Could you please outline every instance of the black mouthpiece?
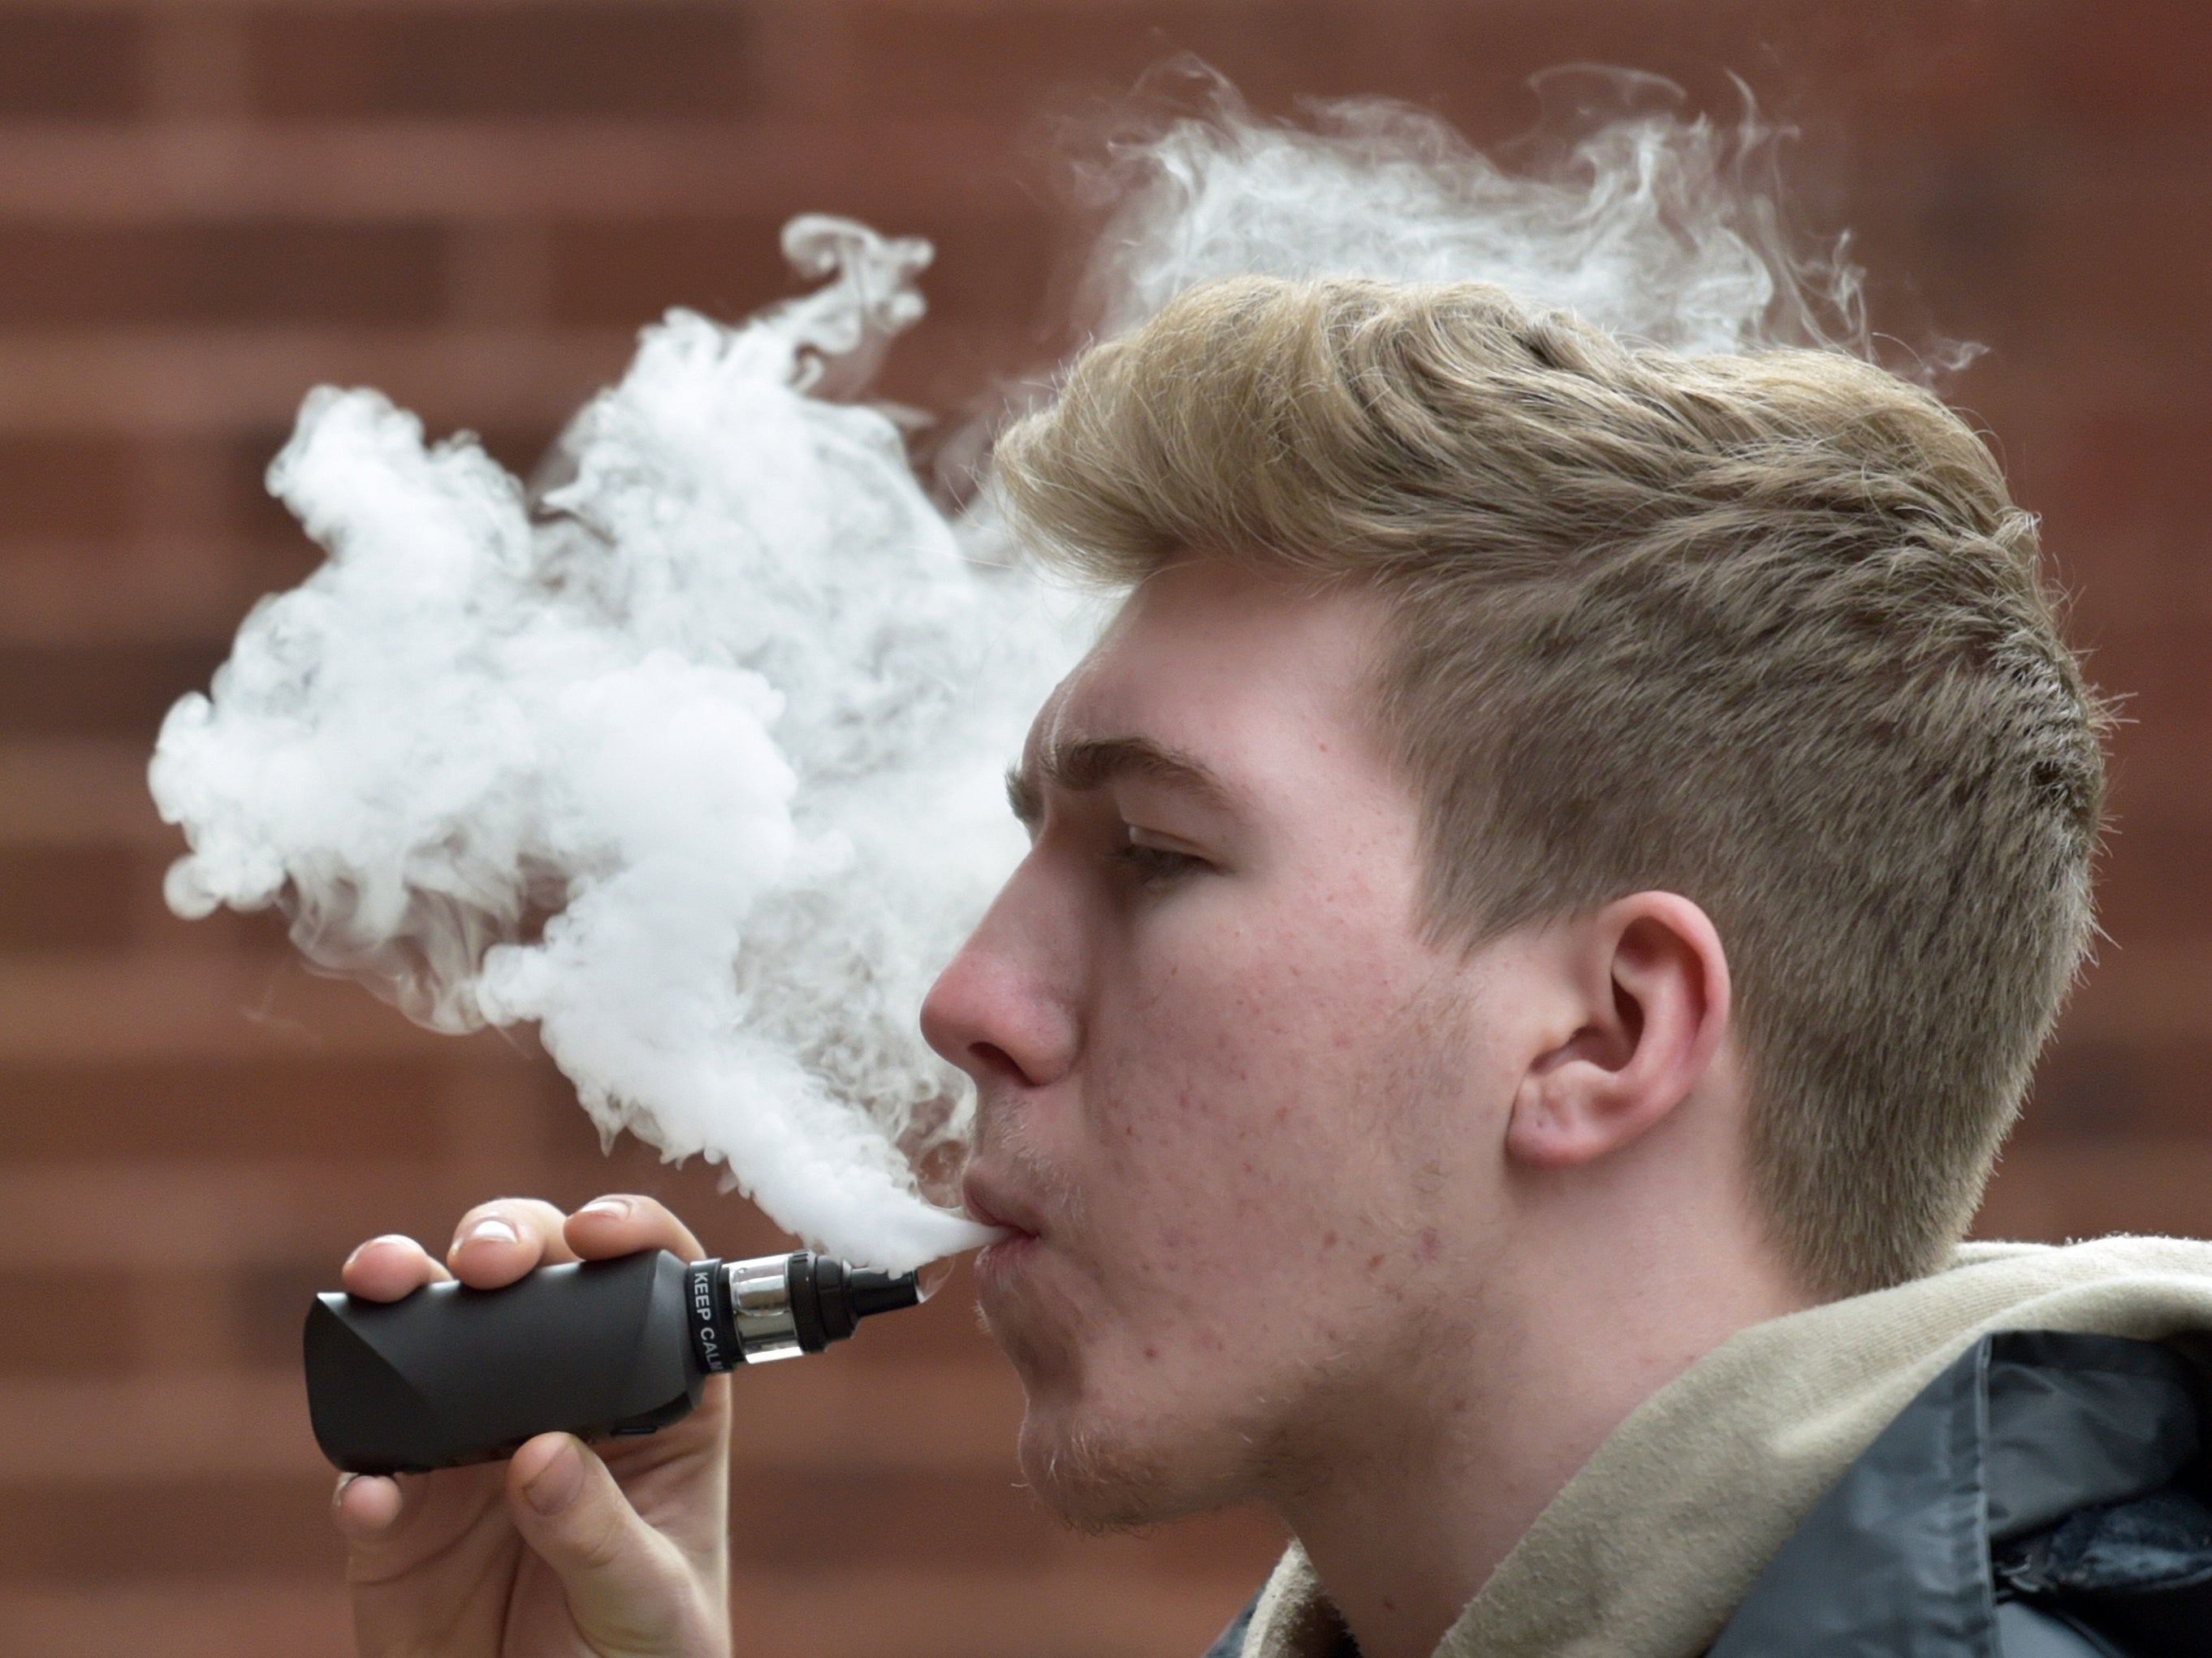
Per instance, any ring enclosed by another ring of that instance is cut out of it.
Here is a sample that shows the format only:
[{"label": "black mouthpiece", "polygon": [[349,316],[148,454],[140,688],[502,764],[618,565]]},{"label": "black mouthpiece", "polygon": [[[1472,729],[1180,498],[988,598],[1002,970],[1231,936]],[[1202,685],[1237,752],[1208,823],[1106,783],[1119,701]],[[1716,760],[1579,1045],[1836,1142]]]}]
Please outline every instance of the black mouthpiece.
[{"label": "black mouthpiece", "polygon": [[864,1317],[916,1306],[921,1299],[916,1272],[893,1275],[871,1270],[858,1270],[848,1275],[848,1295],[858,1315]]},{"label": "black mouthpiece", "polygon": [[916,1304],[921,1298],[915,1274],[889,1275],[804,1251],[741,1261],[684,1262],[664,1251],[613,1260],[544,1267],[501,1291],[474,1291],[450,1282],[428,1285],[394,1303],[374,1303],[335,1292],[319,1297],[308,1313],[304,1346],[311,1418],[321,1448],[339,1468],[367,1473],[423,1470],[506,1456],[537,1433],[562,1430],[588,1439],[649,1433],[680,1419],[698,1404],[708,1376],[822,1350],[852,1335],[861,1318]]},{"label": "black mouthpiece", "polygon": [[895,1276],[870,1269],[854,1269],[841,1260],[802,1253],[790,1257],[791,1309],[801,1349],[811,1353],[823,1351],[830,1343],[850,1338],[862,1317],[916,1305],[921,1298],[916,1275],[911,1272]]}]

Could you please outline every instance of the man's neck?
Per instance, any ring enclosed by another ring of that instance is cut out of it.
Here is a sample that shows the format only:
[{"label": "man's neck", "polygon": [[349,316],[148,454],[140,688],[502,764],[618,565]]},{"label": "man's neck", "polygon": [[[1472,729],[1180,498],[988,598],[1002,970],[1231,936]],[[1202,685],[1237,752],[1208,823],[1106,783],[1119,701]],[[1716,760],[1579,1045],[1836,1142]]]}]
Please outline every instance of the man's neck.
[{"label": "man's neck", "polygon": [[1532,1318],[1491,1306],[1479,1322],[1486,1339],[1441,1343],[1425,1356],[1416,1385],[1389,1388],[1369,1402],[1355,1448],[1338,1442],[1324,1483],[1278,1491],[1273,1505],[1299,1541],[1365,1658],[1430,1658],[1437,1643],[1566,1482],[1636,1406],[1737,1331],[1806,1304],[1788,1285],[1752,1278],[1683,1297],[1635,1293],[1565,1323],[1540,1306]]}]

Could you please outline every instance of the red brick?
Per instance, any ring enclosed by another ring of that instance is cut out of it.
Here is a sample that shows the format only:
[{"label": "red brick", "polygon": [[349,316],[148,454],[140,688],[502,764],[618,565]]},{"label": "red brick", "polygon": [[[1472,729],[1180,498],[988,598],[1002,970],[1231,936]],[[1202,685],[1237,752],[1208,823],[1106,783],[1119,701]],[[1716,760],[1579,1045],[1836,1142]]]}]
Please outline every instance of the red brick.
[{"label": "red brick", "polygon": [[358,1652],[342,1582],[331,1573],[299,1581],[256,1570],[244,1562],[236,1572],[202,1580],[168,1579],[58,1586],[23,1583],[0,1591],[0,1653],[6,1658],[113,1658],[119,1654],[159,1653],[166,1658],[351,1658]]},{"label": "red brick", "polygon": [[2045,517],[2044,544],[2075,597],[2076,635],[2123,659],[2136,647],[2126,629],[2165,629],[2174,645],[2193,641],[2212,610],[2212,571],[2202,555],[2202,505],[2191,482],[2192,468],[2212,445],[2212,412],[2153,395],[2124,405],[2089,409],[2055,422],[2025,413],[1998,428],[2007,450],[2022,450],[2013,470],[2016,493]]},{"label": "red brick", "polygon": [[[2113,745],[2112,812],[2118,830],[2112,844],[2117,852],[2136,821],[2164,818],[2212,824],[2212,768],[2204,765],[2204,756],[2212,753],[2212,718],[2162,715],[2151,722],[2121,725]],[[2208,844],[2201,835],[2193,844]],[[2121,705],[2125,714],[2131,705]]]},{"label": "red brick", "polygon": [[94,536],[115,533],[128,524],[132,454],[129,444],[105,434],[41,437],[20,436],[0,440],[0,525],[10,535]]},{"label": "red brick", "polygon": [[88,645],[82,647],[0,645],[0,735],[47,737],[114,736],[143,738],[149,746],[168,708],[185,691],[204,688],[228,651],[228,644],[195,641],[137,645]]},{"label": "red brick", "polygon": [[218,491],[222,517],[234,531],[261,544],[298,549],[304,562],[308,556],[304,533],[289,510],[269,492],[266,481],[269,466],[291,435],[288,428],[258,427],[228,436],[222,442]]},{"label": "red brick", "polygon": [[294,968],[297,958],[285,916],[274,908],[243,913],[225,908],[206,917],[187,920],[171,912],[161,894],[161,882],[171,860],[184,851],[180,832],[173,842],[141,854],[140,875],[132,884],[132,944],[134,953],[185,960],[219,957],[272,974]]},{"label": "red brick", "polygon": [[[2212,675],[2205,671],[2203,640],[2205,623],[2191,613],[2188,588],[2167,588],[2163,595],[2174,610],[2162,619],[2147,615],[2161,595],[2155,586],[2149,592],[2130,595],[2136,614],[2096,629],[2088,641],[2094,647],[2090,665],[2099,683],[2121,699],[2124,715],[2149,736],[2171,729],[2197,730],[2212,720]],[[2125,726],[2116,736],[2116,750],[2124,762],[2133,731]]]},{"label": "red brick", "polygon": [[[924,321],[894,343],[870,388],[872,394],[932,413],[934,422],[913,436],[908,446],[920,475],[934,484],[954,483],[939,492],[948,499],[964,501],[971,497],[979,444],[1005,416],[1010,392],[1042,384],[1065,355],[1065,333],[1047,334],[1042,329],[966,328],[940,315]],[[939,472],[939,451],[950,440],[949,473]]]},{"label": "red brick", "polygon": [[1051,270],[1054,239],[1046,217],[1035,212],[988,216],[933,211],[927,203],[793,203],[789,211],[727,218],[574,222],[554,226],[550,233],[552,315],[562,323],[641,325],[678,304],[728,321],[813,286],[793,275],[779,250],[783,222],[802,208],[829,207],[851,211],[887,234],[918,235],[932,242],[938,254],[920,281],[932,317],[994,325],[1011,332],[1035,325]]},{"label": "red brick", "polygon": [[1176,1552],[1182,1528],[1174,1526],[1133,1547],[1118,1540],[1074,1544],[1055,1570],[852,1569],[835,1561],[802,1576],[789,1572],[750,1571],[734,1579],[734,1603],[741,1610],[741,1649],[763,1656],[805,1653],[809,1658],[882,1658],[887,1631],[895,1631],[901,1658],[1033,1658],[1040,1650],[1079,1658],[1158,1658],[1201,1654],[1264,1580],[1272,1555],[1230,1575],[1185,1582],[1145,1569]]},{"label": "red brick", "polygon": [[2124,5],[2101,9],[2077,0],[2071,5],[2009,8],[2021,40],[2021,95],[2042,109],[2058,112],[2069,125],[2154,143],[2203,133],[2212,116],[2212,14],[2195,0],[2130,0]]},{"label": "red brick", "polygon": [[[1481,144],[1513,137],[1536,121],[1540,106],[1526,84],[1531,75],[1568,61],[1626,62],[1676,74],[1689,84],[1693,100],[1732,113],[1737,100],[1725,69],[1759,72],[1744,48],[1743,5],[1713,5],[1657,13],[1631,0],[1528,8],[1471,8],[1442,0],[1370,9],[1315,0],[1261,4],[1151,0],[1060,7],[1003,2],[995,5],[864,7],[853,21],[854,72],[872,112],[995,117],[1018,122],[1044,118],[1028,136],[1048,142],[1067,121],[1079,133],[1131,109],[1133,90],[1147,74],[1188,55],[1224,74],[1253,107],[1267,115],[1289,115],[1304,99],[1384,94],[1437,109]],[[1198,84],[1171,68],[1133,101],[1160,110],[1188,108]],[[1789,33],[1795,19],[1768,17],[1760,33]]]},{"label": "red brick", "polygon": [[933,317],[1031,334],[1058,318],[1058,308],[1048,308],[1047,300],[1063,250],[1052,218],[1041,210],[983,215],[933,211],[925,205],[884,228],[921,236],[933,243],[937,255],[920,281]]},{"label": "red brick", "polygon": [[553,225],[549,230],[550,301],[553,319],[562,323],[641,325],[656,319],[672,306],[684,306],[726,320],[740,317],[774,299],[803,290],[780,253],[778,238],[784,215],[757,218],[598,222]]},{"label": "red brick", "polygon": [[2097,888],[2100,923],[2117,947],[2169,943],[2212,934],[2212,812],[2191,813],[2175,809],[2130,811],[2124,797],[2118,803],[2116,828],[2109,838]]},{"label": "red brick", "polygon": [[143,21],[136,10],[64,10],[18,7],[0,16],[0,118],[113,119],[130,113],[138,100]]},{"label": "red brick", "polygon": [[2212,1237],[2212,1150],[2202,1140],[2120,1139],[2027,1143],[2008,1150],[2000,1163],[1974,1231],[1977,1236],[2057,1242],[2118,1231]]},{"label": "red brick", "polygon": [[250,52],[256,106],[266,114],[283,118],[388,115],[555,118],[707,115],[742,112],[757,96],[746,18],[733,5],[653,3],[633,4],[528,3],[477,9],[267,10],[253,18]]},{"label": "red brick", "polygon": [[127,852],[110,847],[0,847],[0,950],[113,950],[130,943],[134,883],[143,872],[140,862]]},{"label": "red brick", "polygon": [[[328,1479],[298,1477],[148,1481],[128,1486],[47,1484],[0,1489],[0,1580],[46,1582],[234,1571],[248,1561],[260,1572],[335,1570],[341,1552],[327,1525]],[[1057,1523],[1001,1476],[905,1471],[818,1472],[756,1470],[732,1510],[732,1559],[739,1568],[763,1565],[803,1570],[830,1559],[855,1569],[888,1562],[943,1567],[1034,1567],[1049,1561],[1062,1540]]]},{"label": "red brick", "polygon": [[445,303],[442,233],[432,227],[314,225],[270,222],[116,228],[16,222],[0,226],[0,325],[77,326],[122,323],[395,323],[434,321]]},{"label": "red brick", "polygon": [[1920,281],[1951,289],[1959,306],[1975,305],[1961,321],[2009,352],[2042,351],[2054,337],[2067,338],[2076,350],[2109,338],[2154,341],[2171,369],[2191,372],[2207,362],[2207,343],[2197,323],[2212,264],[2212,184],[2197,167],[2126,148],[2054,155],[2045,146],[2025,144],[1977,169],[1983,201],[1947,203],[1943,212],[1923,217],[1912,270]]},{"label": "red brick", "polygon": [[2212,1139],[2212,1100],[2205,1096],[2202,1079],[2212,1072],[2212,1043],[2202,1039],[2130,1042],[2070,1039],[2063,1033],[2039,1065],[2034,1088],[2019,1132],[2021,1143],[2042,1145],[2130,1139]]},{"label": "red brick", "polygon": [[0,1488],[0,1580],[48,1584],[182,1575],[233,1576],[246,1567],[259,1574],[333,1576],[342,1569],[343,1548],[327,1518],[331,1480],[319,1475],[287,1479],[259,1478],[143,1481],[121,1485],[52,1484]]},{"label": "red brick", "polygon": [[[1668,76],[1688,89],[1691,106],[1728,121],[1738,107],[1732,75],[1748,83],[1764,115],[1801,135],[1788,149],[1793,174],[1852,156],[1865,158],[1859,175],[1878,187],[1889,172],[1884,154],[2007,143],[2025,130],[2061,137],[2130,131],[2127,113],[2142,110],[2133,130],[2149,134],[2202,119],[2203,98],[2174,95],[2161,110],[2142,109],[2148,76],[2131,97],[2098,82],[2101,71],[2055,72],[2069,59],[2124,61],[2198,32],[2164,21],[2179,0],[2092,9],[2081,3],[2013,8],[1960,6],[1942,0],[1875,0],[1850,8],[1776,5],[1772,0],[1708,0],[1693,6],[1653,7],[1638,0],[1567,0],[1544,7],[1394,7],[1390,27],[1353,29],[1334,43],[1361,86],[1435,103],[1482,143],[1510,138],[1534,118],[1526,79],[1556,64],[1583,63],[1626,65]],[[2155,79],[2195,86],[2203,76],[2185,51]],[[2124,82],[2128,69],[2101,72],[2106,82]],[[1309,82],[1344,72],[1324,64]],[[2081,51],[2092,38],[2118,49]]]},{"label": "red brick", "polygon": [[1048,8],[1006,0],[997,5],[862,7],[853,22],[860,105],[880,112],[1083,115],[1100,96],[1119,100],[1142,72],[1176,52],[1191,52],[1226,74],[1259,108],[1285,112],[1301,97],[1384,94],[1434,106],[1486,145],[1514,137],[1536,122],[1540,105],[1526,86],[1530,76],[1565,63],[1620,64],[1672,76],[1689,90],[1691,106],[1731,119],[1740,106],[1731,73],[1746,77],[1767,112],[1821,137],[1877,129],[1987,131],[1994,117],[2025,107],[2004,75],[2003,21],[1975,9],[1899,0],[1839,10],[1735,0],[1659,9],[1632,0],[1577,0],[1542,7],[1470,7],[1442,0],[1369,8],[1326,3],[1202,3],[1191,0]]},{"label": "red brick", "polygon": [[99,1287],[82,1272],[19,1269],[0,1272],[0,1371],[52,1375],[93,1375],[111,1373],[137,1355],[118,1352],[112,1284]]},{"label": "red brick", "polygon": [[1250,1593],[1256,1593],[1289,1540],[1279,1522],[1266,1511],[1249,1508],[1209,1515],[1176,1522],[1170,1533],[1156,1540],[1166,1546],[1146,1550],[1142,1563],[1146,1580],[1164,1585],[1180,1580],[1213,1580],[1249,1584]]},{"label": "red brick", "polygon": [[316,1294],[338,1287],[334,1264],[320,1257],[252,1263],[239,1270],[230,1286],[233,1345],[237,1359],[246,1365],[290,1371],[301,1364],[302,1324]]},{"label": "red brick", "polygon": [[[988,414],[997,390],[1010,380],[1048,372],[1065,354],[1066,330],[1054,325],[1055,236],[1042,215],[986,216],[913,210],[884,213],[854,202],[840,204],[887,232],[921,235],[933,243],[938,256],[920,282],[928,309],[921,323],[899,337],[868,390],[963,424],[971,401],[981,397]],[[788,213],[758,217],[561,223],[550,231],[551,310],[559,323],[640,328],[678,305],[730,323],[807,288],[782,260],[777,238]],[[492,434],[494,453],[526,476],[533,449],[502,434]]]},{"label": "red brick", "polygon": [[[1051,1558],[1060,1540],[1058,1526],[1025,1491],[1016,1489],[1003,1473],[963,1474],[930,1470],[824,1470],[757,1471],[732,1511],[731,1558],[737,1568],[764,1566],[803,1571],[829,1559],[855,1564],[892,1562],[931,1566],[1035,1567]],[[915,1431],[927,1432],[927,1423],[916,1422]]]},{"label": "red brick", "polygon": [[300,1157],[353,1158],[388,1155],[396,1148],[412,1148],[427,1161],[446,1150],[447,1113],[458,1087],[453,1074],[431,1063],[389,1060],[325,1061],[303,1058],[189,1066],[13,1066],[0,1070],[0,1139],[13,1163],[217,1157],[242,1162]]},{"label": "red brick", "polygon": [[[872,111],[891,116],[955,114],[1021,119],[1090,110],[1096,97],[1120,99],[1147,68],[1177,52],[1194,52],[1231,74],[1255,97],[1264,99],[1305,70],[1322,70],[1353,36],[1374,32],[1351,14],[1318,4],[1208,7],[1185,3],[1041,7],[1008,4],[951,9],[870,6],[856,12],[851,27],[855,74]],[[1324,92],[1333,89],[1325,81],[1304,89]]]}]

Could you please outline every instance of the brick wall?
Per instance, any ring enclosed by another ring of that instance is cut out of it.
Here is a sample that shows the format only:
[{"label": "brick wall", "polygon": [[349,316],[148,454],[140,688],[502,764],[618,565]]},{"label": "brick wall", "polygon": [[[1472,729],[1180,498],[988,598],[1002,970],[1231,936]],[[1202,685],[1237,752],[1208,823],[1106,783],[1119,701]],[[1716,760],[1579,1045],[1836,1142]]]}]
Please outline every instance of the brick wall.
[{"label": "brick wall", "polygon": [[[0,10],[0,1655],[313,1655],[348,1650],[325,1495],[295,1375],[297,1319],[354,1239],[394,1227],[441,1240],[460,1206],[490,1192],[647,1188],[677,1200],[720,1250],[773,1247],[757,1216],[630,1149],[606,1163],[550,1069],[501,1038],[432,1039],[354,989],[304,975],[266,917],[178,923],[157,896],[173,843],[145,799],[142,769],[161,711],[206,677],[252,598],[304,574],[311,556],[258,480],[309,384],[363,380],[526,465],[565,413],[623,363],[633,330],[672,302],[736,313],[786,290],[773,233],[792,211],[839,210],[938,240],[930,319],[892,359],[895,395],[951,407],[1039,353],[1060,236],[1039,153],[1050,124],[1176,46],[1201,51],[1272,107],[1298,93],[1390,92],[1428,101],[1486,140],[1527,124],[1530,70],[1582,58],[1662,70],[1725,114],[1729,68],[1805,132],[1790,166],[1808,217],[1856,228],[1881,318],[1911,333],[1932,323],[1995,348],[1955,388],[2000,439],[2023,498],[2043,513],[2101,681],[2127,693],[2103,949],[1990,1197],[1987,1230],[2052,1237],[2114,1228],[2212,1232],[2212,1138],[2200,1085],[2212,1048],[2212,582],[2197,495],[2212,426],[2212,101],[2205,82],[2212,15],[2179,0],[1795,6],[1583,0],[1128,3],[1113,0],[13,0]],[[1055,1530],[1012,1485],[1016,1390],[960,1306],[958,1284],[934,1310],[872,1330],[835,1359],[747,1381],[770,1422],[739,1451],[736,1577],[759,1654],[1194,1654],[1256,1581],[1275,1541],[1261,1521],[1231,1517],[1133,1540],[1081,1543]]]}]

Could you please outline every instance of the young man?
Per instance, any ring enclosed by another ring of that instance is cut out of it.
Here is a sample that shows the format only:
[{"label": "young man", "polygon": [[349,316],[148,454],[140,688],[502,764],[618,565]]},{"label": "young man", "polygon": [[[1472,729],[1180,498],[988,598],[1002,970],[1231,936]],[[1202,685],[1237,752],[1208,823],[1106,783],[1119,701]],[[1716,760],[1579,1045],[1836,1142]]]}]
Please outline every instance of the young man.
[{"label": "young man", "polygon": [[[924,1008],[926,1034],[979,1088],[969,1207],[1013,1232],[978,1260],[983,1311],[1027,1389],[1021,1463],[1042,1499],[1079,1526],[1131,1526],[1248,1500],[1270,1504],[1297,1540],[1223,1657],[1877,1653],[2047,1658],[2203,1650],[2212,1558],[2190,1339],[2212,1333],[2212,1248],[2172,1242],[1958,1248],[2086,939],[2102,788],[2098,710],[2055,626],[2033,534],[1980,441],[1933,398],[1850,358],[1808,352],[1692,360],[1636,349],[1485,288],[1248,279],[1201,288],[1080,362],[1057,402],[1006,438],[999,482],[1036,546],[1129,591],[1117,622],[1039,714],[1011,790],[1034,847]],[[674,1429],[601,1455],[548,1435],[496,1468],[340,1488],[365,1653],[725,1653],[726,1400]],[[614,1198],[569,1216],[516,1200],[473,1212],[447,1258],[473,1284],[504,1283],[543,1260],[695,1244],[654,1205]],[[445,1271],[409,1240],[376,1240],[348,1263],[349,1289],[393,1297]]]}]

